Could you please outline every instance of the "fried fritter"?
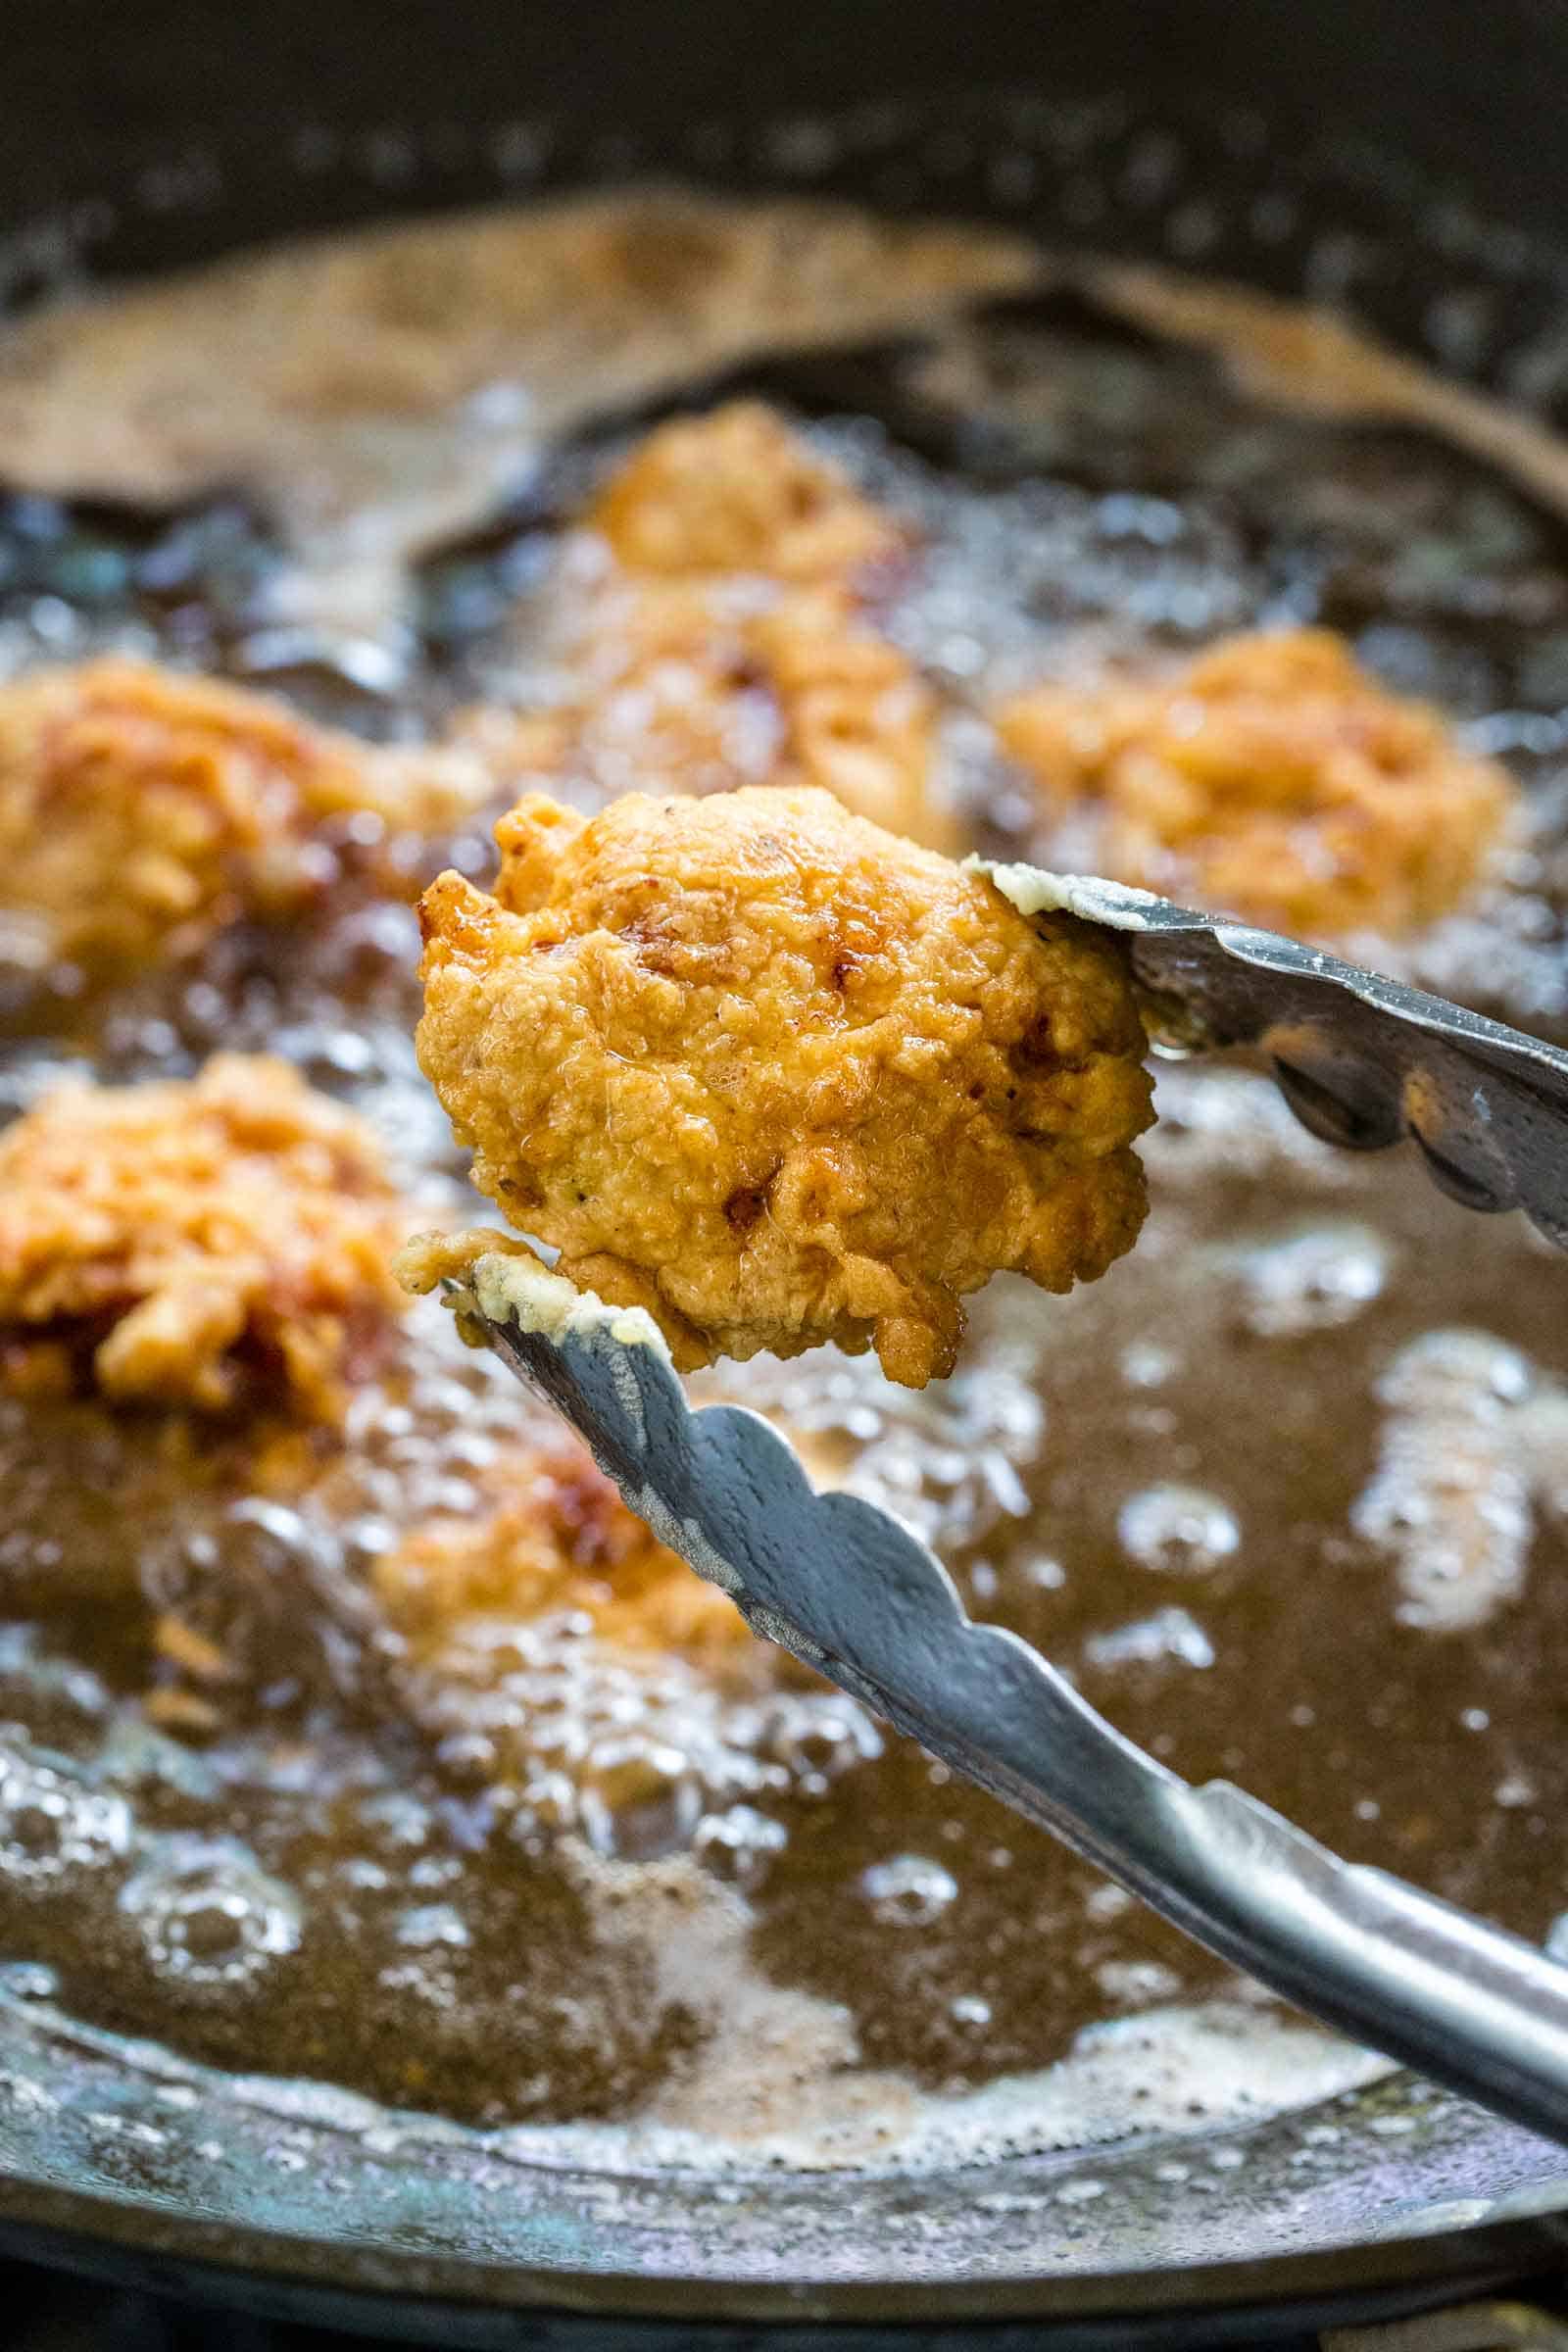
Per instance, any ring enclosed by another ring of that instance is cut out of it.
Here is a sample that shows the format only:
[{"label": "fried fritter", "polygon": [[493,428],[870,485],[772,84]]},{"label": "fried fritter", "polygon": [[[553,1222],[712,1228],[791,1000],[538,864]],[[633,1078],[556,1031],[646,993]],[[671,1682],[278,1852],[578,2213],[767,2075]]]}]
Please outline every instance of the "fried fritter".
[{"label": "fried fritter", "polygon": [[0,1135],[0,1378],[26,1391],[88,1387],[111,1401],[225,1412],[264,1402],[315,1420],[336,1417],[346,1384],[372,1368],[402,1297],[387,1260],[410,1221],[370,1132],[361,1118],[315,1092],[286,1063],[265,1056],[218,1055],[195,1079],[121,1087],[63,1085]]},{"label": "fried fritter", "polygon": [[1508,819],[1515,789],[1498,763],[1463,753],[1438,711],[1379,686],[1330,631],[1244,635],[1218,645],[1161,683],[1115,681],[1086,691],[1054,687],[1024,694],[997,713],[1002,741],[1037,780],[1053,818],[1087,817],[1094,831],[1082,859],[1115,878],[1307,937],[1334,939],[1362,930],[1396,937],[1447,911],[1467,893]]},{"label": "fried fritter", "polygon": [[308,721],[271,697],[127,660],[107,659],[35,672],[0,689],[0,934],[11,960],[37,970],[64,959],[93,966],[154,962],[178,956],[241,914],[270,918],[294,913],[329,887],[338,866],[327,829],[333,819],[368,815],[388,833],[433,831],[487,797],[489,778],[470,753],[387,751]]},{"label": "fried fritter", "polygon": [[692,1663],[719,1668],[756,1646],[737,1609],[716,1588],[697,1576],[634,1516],[583,1447],[563,1437],[552,1444],[511,1449],[480,1472],[483,1506],[473,1517],[441,1516],[417,1527],[376,1564],[375,1581],[383,1605],[417,1660],[436,1655],[465,1621],[487,1616],[521,1622],[573,1611],[588,1614],[601,1640],[627,1652],[680,1655]]},{"label": "fried fritter", "polygon": [[784,733],[776,781],[824,787],[854,813],[934,850],[958,847],[956,817],[930,791],[937,717],[936,699],[928,685],[902,651],[858,622],[832,595],[792,597],[752,624],[748,644],[779,707]]},{"label": "fried fritter", "polygon": [[827,585],[853,579],[858,570],[900,552],[904,536],[892,521],[760,403],[741,400],[698,417],[677,418],[651,433],[591,505],[585,520],[607,539],[618,564],[627,572],[687,577],[753,572],[799,586]]},{"label": "fried fritter", "polygon": [[982,878],[850,814],[823,791],[759,789],[697,802],[629,796],[590,821],[539,796],[523,802],[497,828],[503,858],[494,898],[449,872],[426,893],[420,1061],[474,1159],[474,1178],[516,1225],[562,1250],[561,1273],[613,1302],[648,1306],[683,1366],[833,1341],[854,1352],[873,1345],[887,1374],[912,1387],[952,1368],[962,1328],[961,1296],[1007,1268],[1057,1292],[1098,1275],[1133,1242],[1144,1214],[1144,1178],[1130,1144],[1152,1118],[1142,1032],[1119,950],[1066,915],[1027,922]]},{"label": "fried fritter", "polygon": [[510,747],[497,741],[494,718],[482,721],[477,738],[519,777],[592,807],[631,789],[701,794],[751,784],[820,784],[859,813],[936,848],[956,846],[955,818],[933,786],[938,710],[934,693],[909,659],[872,626],[865,589],[907,553],[907,534],[764,407],[742,402],[657,428],[612,479],[585,516],[592,551],[564,583],[564,662],[581,686],[563,707],[517,721]]},{"label": "fried fritter", "polygon": [[608,636],[597,646],[592,691],[582,703],[514,719],[493,710],[470,713],[466,733],[492,767],[521,789],[541,789],[594,808],[632,790],[702,795],[771,782],[819,784],[858,813],[930,847],[956,847],[956,820],[930,789],[938,706],[928,685],[902,653],[862,624],[843,601],[825,592],[790,597],[764,613],[726,621],[698,594],[664,590],[657,599],[621,610],[628,634]]}]

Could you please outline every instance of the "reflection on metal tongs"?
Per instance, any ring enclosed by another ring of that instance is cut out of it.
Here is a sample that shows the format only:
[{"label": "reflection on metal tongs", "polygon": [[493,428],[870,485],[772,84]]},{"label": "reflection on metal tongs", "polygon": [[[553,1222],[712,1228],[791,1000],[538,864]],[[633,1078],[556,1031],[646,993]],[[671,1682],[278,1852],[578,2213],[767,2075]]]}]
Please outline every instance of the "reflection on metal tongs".
[{"label": "reflection on metal tongs", "polygon": [[[792,1446],[757,1414],[732,1406],[692,1409],[650,1319],[592,1300],[526,1259],[480,1258],[457,1303],[481,1324],[492,1347],[568,1420],[658,1536],[734,1598],[749,1622],[970,1779],[1057,1836],[1211,1949],[1317,2018],[1500,2113],[1568,2144],[1568,1966],[1379,1870],[1346,1863],[1263,1805],[1222,1782],[1194,1788],[1112,1730],[1043,1657],[1006,1630],[972,1623],[941,1563],[888,1514],[861,1498],[813,1491]],[[1193,1049],[1248,1044],[1269,1054],[1290,1104],[1315,1134],[1351,1149],[1377,1149],[1411,1135],[1443,1190],[1475,1209],[1521,1207],[1552,1242],[1568,1248],[1568,1054],[1291,941],[1198,915],[1134,890],[1015,867],[990,870],[1026,914],[1056,906],[1122,932],[1158,1023]]]},{"label": "reflection on metal tongs", "polygon": [[1197,1052],[1248,1045],[1268,1054],[1281,1092],[1303,1126],[1331,1145],[1366,1152],[1413,1139],[1439,1188],[1468,1208],[1490,1212],[1521,1207],[1545,1238],[1568,1249],[1568,1054],[1482,1016],[1283,936],[1201,915],[1139,890],[1095,878],[1052,875],[1028,866],[983,867],[1026,915],[1057,908],[1123,935],[1152,1035]]}]

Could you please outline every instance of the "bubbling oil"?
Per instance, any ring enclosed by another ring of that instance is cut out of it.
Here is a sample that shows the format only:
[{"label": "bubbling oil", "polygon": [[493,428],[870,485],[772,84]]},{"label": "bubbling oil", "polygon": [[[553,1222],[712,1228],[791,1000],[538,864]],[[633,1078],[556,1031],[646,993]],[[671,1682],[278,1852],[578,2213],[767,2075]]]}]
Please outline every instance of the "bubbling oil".
[{"label": "bubbling oil", "polygon": [[[1300,2101],[1356,2078],[1368,2062],[1282,2017],[1068,1854],[832,1691],[759,1675],[732,1690],[680,1662],[612,1653],[579,1616],[476,1622],[436,1657],[413,1658],[374,1601],[374,1563],[421,1520],[477,1509],[485,1468],[543,1424],[519,1389],[420,1309],[395,1371],[357,1398],[339,1446],[299,1451],[282,1481],[244,1430],[191,1444],[88,1406],[0,1405],[0,1936],[12,1993],[250,2077],[296,2078],[617,2161],[698,2161],[705,2145],[808,2163],[1077,2140]],[[964,1367],[920,1396],[889,1387],[870,1359],[760,1360],[693,1384],[775,1415],[826,1479],[883,1502],[948,1560],[973,1611],[1038,1642],[1111,1719],[1186,1775],[1236,1779],[1333,1843],[1539,1936],[1568,1907],[1568,1764],[1559,1732],[1568,1651],[1568,1396],[1557,1271],[1516,1222],[1464,1218],[1402,1154],[1360,1162],[1310,1142],[1258,1075],[1175,1062],[1161,1070],[1147,1236],[1105,1282],[1059,1301],[1004,1279],[977,1302]],[[1439,698],[1529,789],[1533,825],[1508,873],[1406,953],[1416,975],[1546,1034],[1568,1035],[1568,538],[1555,514],[1475,458],[1404,426],[1296,413],[1236,389],[1194,350],[1044,294],[857,367],[862,413],[821,415],[810,372],[772,363],[759,380],[875,496],[913,518],[925,546],[887,621],[943,691],[945,781],[986,849],[1017,847],[1033,816],[983,717],[1011,686],[1271,621],[1328,622],[1394,684]],[[388,738],[433,728],[457,700],[548,693],[547,621],[571,509],[619,444],[590,437],[552,456],[521,506],[421,564],[412,613],[376,660],[299,658],[253,626],[284,553],[234,505],[137,518],[20,495],[0,504],[0,671],[114,647],[277,684],[319,713]],[[459,1159],[412,1062],[414,928],[409,911],[349,891],[294,934],[227,936],[198,964],[94,999],[69,981],[12,1024],[0,1090],[20,1109],[68,1065],[118,1080],[189,1067],[218,1045],[274,1050],[368,1115],[436,1213],[467,1214]],[[149,1711],[161,1620],[173,1615],[221,1659],[201,1717]],[[479,836],[440,846],[474,873],[491,855]]]}]

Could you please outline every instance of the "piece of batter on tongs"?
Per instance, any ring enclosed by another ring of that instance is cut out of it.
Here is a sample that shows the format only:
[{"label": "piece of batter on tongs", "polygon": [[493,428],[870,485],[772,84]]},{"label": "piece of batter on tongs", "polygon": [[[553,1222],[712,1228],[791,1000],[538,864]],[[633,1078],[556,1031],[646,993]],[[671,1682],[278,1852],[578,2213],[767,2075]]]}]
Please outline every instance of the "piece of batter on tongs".
[{"label": "piece of batter on tongs", "polygon": [[816,1493],[789,1443],[754,1413],[687,1406],[675,1365],[831,1339],[876,1348],[886,1371],[917,1385],[954,1361],[963,1295],[1005,1266],[1057,1289],[1102,1272],[1135,1238],[1144,1200],[1131,1142],[1151,1117],[1138,1010],[1190,1050],[1245,1043],[1270,1055],[1288,1099],[1317,1134],[1356,1149],[1413,1136],[1442,1187],[1478,1209],[1523,1205],[1549,1239],[1568,1246],[1568,1054],[1285,938],[1194,913],[1128,886],[1016,866],[960,868],[848,814],[824,794],[760,790],[702,801],[628,798],[590,823],[538,801],[504,821],[497,896],[446,876],[427,895],[421,1058],[489,1190],[520,1228],[561,1252],[554,1272],[522,1237],[424,1237],[403,1259],[411,1288],[444,1287],[466,1324],[563,1410],[655,1534],[734,1599],[751,1624],[1083,1853],[1236,1965],[1331,2024],[1568,2142],[1568,1973],[1525,1944],[1379,1872],[1348,1864],[1236,1788],[1189,1786],[1110,1729],[1048,1662],[1007,1631],[970,1621],[945,1569],[905,1526],[863,1497]]}]

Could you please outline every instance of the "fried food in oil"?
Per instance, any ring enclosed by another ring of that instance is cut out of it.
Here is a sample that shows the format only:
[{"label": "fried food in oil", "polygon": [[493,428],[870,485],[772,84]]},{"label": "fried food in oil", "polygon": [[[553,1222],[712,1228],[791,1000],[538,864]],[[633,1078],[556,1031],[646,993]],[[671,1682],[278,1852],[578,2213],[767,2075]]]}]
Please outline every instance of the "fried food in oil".
[{"label": "fried food in oil", "polygon": [[[99,285],[8,321],[0,342],[0,438],[8,485],[56,495],[169,507],[215,491],[248,493],[341,612],[346,595],[368,628],[404,603],[413,557],[478,527],[544,446],[565,443],[608,413],[630,411],[756,357],[855,344],[914,329],[925,335],[978,299],[1026,290],[1050,273],[1033,237],[977,225],[874,218],[851,203],[716,195],[654,185],[398,221],[277,246],[115,291]],[[493,397],[508,385],[527,386],[523,403]]]},{"label": "fried food in oil", "polygon": [[701,794],[750,784],[818,784],[858,812],[936,848],[956,846],[955,819],[932,787],[937,703],[910,660],[871,626],[865,590],[907,552],[906,534],[765,408],[741,402],[656,429],[607,486],[584,519],[596,538],[582,577],[568,582],[566,663],[581,679],[581,692],[564,707],[517,721],[509,746],[497,736],[495,718],[481,719],[477,739],[521,780],[596,805],[631,789]]},{"label": "fried food in oil", "polygon": [[732,622],[718,619],[703,596],[665,591],[650,603],[620,606],[614,634],[597,648],[597,686],[581,704],[516,718],[489,710],[468,715],[467,738],[515,790],[543,789],[595,808],[631,790],[701,795],[756,784],[808,783],[828,789],[853,810],[930,847],[957,847],[956,820],[930,788],[937,708],[933,693],[906,657],[828,594],[790,597],[768,612]]},{"label": "fried food in oil", "polygon": [[369,817],[386,834],[429,831],[451,821],[488,795],[489,779],[470,753],[383,750],[304,719],[270,697],[131,661],[106,659],[30,674],[0,689],[0,934],[13,960],[39,969],[63,959],[94,966],[149,962],[177,956],[237,916],[287,916],[318,896],[334,879],[333,820]]},{"label": "fried food in oil", "polygon": [[439,1517],[418,1526],[377,1563],[374,1580],[389,1616],[419,1660],[435,1656],[464,1622],[480,1616],[524,1621],[570,1612],[587,1613],[604,1642],[632,1653],[674,1654],[716,1670],[745,1659],[754,1642],[736,1607],[654,1538],[580,1446],[564,1440],[509,1450],[479,1473],[484,1504],[476,1517]]},{"label": "fried food in oil", "polygon": [[897,526],[760,402],[734,402],[700,417],[676,419],[653,431],[591,505],[585,520],[607,540],[618,564],[627,572],[672,578],[753,573],[801,587],[852,582],[857,572],[899,552],[904,540]]},{"label": "fried food in oil", "polygon": [[13,1388],[61,1394],[85,1384],[112,1402],[182,1406],[216,1413],[264,1402],[318,1420],[335,1416],[347,1382],[371,1368],[401,1297],[387,1262],[409,1220],[366,1123],[315,1092],[286,1064],[266,1056],[219,1055],[195,1079],[115,1087],[63,1085],[0,1135],[0,1371]]},{"label": "fried food in oil", "polygon": [[1134,1241],[1145,1209],[1142,1172],[1130,1144],[1151,1118],[1142,1033],[1119,951],[1066,915],[1026,922],[986,880],[853,816],[821,791],[750,790],[701,802],[628,797],[590,821],[541,797],[522,802],[497,828],[503,858],[494,898],[448,872],[426,894],[420,1061],[474,1159],[474,1178],[515,1224],[562,1250],[561,1273],[614,1302],[648,1306],[683,1366],[833,1341],[855,1352],[873,1344],[886,1373],[912,1387],[952,1368],[962,1327],[961,1296],[1007,1268],[1057,1292],[1098,1275]]},{"label": "fried food in oil", "polygon": [[1111,682],[1087,692],[1052,687],[1023,695],[1001,710],[996,723],[1007,749],[1034,776],[1054,816],[1089,815],[1097,831],[1083,860],[1119,879],[1291,932],[1329,939],[1363,930],[1395,937],[1445,913],[1464,896],[1505,825],[1514,796],[1510,779],[1495,762],[1464,754],[1439,712],[1384,689],[1359,666],[1343,641],[1325,630],[1241,636],[1219,645],[1162,683]]}]

